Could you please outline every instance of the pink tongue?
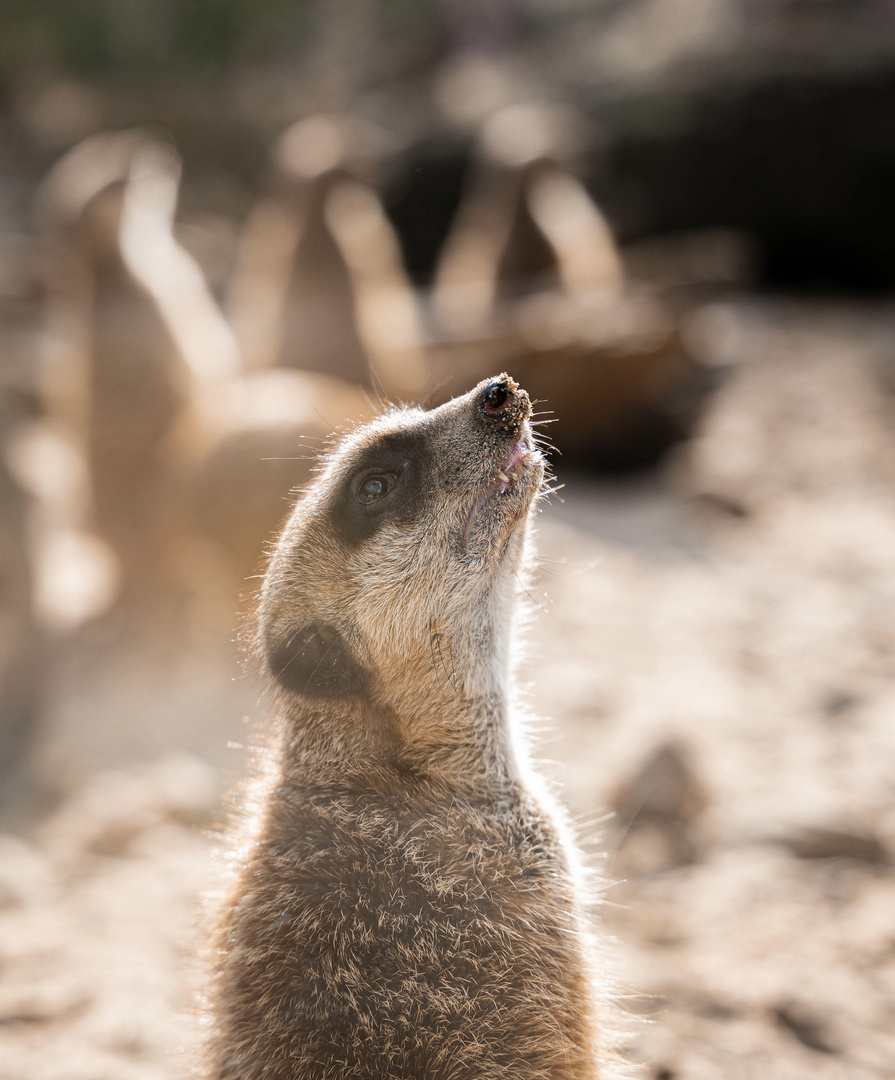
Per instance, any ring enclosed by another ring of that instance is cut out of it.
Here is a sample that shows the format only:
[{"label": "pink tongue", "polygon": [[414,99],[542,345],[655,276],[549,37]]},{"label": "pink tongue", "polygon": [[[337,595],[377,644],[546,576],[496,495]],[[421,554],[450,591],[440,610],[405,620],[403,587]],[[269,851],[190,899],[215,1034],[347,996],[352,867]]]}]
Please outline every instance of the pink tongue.
[{"label": "pink tongue", "polygon": [[501,463],[500,470],[508,475],[514,469],[518,462],[531,454],[529,450],[523,443],[517,443],[511,446]]},{"label": "pink tongue", "polygon": [[[463,540],[467,538],[482,506],[490,497],[499,492],[507,490],[508,484],[496,477],[478,497],[467,519],[463,532]],[[500,465],[500,471],[509,476],[520,461],[529,456],[531,451],[522,443],[516,443],[509,449]]]}]

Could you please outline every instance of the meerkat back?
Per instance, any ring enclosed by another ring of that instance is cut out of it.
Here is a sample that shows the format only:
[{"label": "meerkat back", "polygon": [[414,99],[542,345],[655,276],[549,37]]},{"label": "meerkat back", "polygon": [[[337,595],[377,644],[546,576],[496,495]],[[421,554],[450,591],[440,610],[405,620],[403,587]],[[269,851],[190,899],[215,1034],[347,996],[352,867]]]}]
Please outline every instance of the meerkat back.
[{"label": "meerkat back", "polygon": [[512,715],[510,675],[512,627],[532,510],[541,491],[545,465],[532,436],[529,397],[503,374],[434,410],[396,409],[343,437],[297,504],[272,557],[260,598],[256,647],[274,685],[275,714],[256,817],[247,824],[231,889],[217,916],[206,1076],[215,1080],[499,1080],[574,1080],[607,1076],[610,1052],[575,859],[554,814],[531,780]]}]

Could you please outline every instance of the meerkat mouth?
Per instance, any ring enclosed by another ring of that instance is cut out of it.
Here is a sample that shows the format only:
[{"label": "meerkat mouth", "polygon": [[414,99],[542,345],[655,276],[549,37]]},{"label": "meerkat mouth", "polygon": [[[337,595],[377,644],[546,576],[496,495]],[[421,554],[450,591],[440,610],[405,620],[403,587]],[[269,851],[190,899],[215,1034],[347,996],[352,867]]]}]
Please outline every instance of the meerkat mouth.
[{"label": "meerkat mouth", "polygon": [[526,461],[531,455],[532,451],[523,443],[517,442],[512,445],[503,458],[494,478],[476,499],[466,521],[462,534],[464,541],[468,538],[482,509],[490,500],[507,492],[524,470]]}]

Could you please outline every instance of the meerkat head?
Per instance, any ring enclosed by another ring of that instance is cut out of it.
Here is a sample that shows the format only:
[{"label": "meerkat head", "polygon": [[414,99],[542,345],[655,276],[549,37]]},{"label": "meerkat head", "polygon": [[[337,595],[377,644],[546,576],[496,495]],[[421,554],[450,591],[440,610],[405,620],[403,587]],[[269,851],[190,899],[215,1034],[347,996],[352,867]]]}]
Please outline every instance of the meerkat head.
[{"label": "meerkat head", "polygon": [[438,683],[465,698],[495,692],[507,666],[506,648],[527,522],[544,476],[544,461],[532,438],[530,397],[505,373],[434,410],[401,407],[343,437],[297,504],[274,553],[261,595],[260,648],[271,675],[289,695],[314,699],[358,697],[404,712],[419,707],[420,697]]}]

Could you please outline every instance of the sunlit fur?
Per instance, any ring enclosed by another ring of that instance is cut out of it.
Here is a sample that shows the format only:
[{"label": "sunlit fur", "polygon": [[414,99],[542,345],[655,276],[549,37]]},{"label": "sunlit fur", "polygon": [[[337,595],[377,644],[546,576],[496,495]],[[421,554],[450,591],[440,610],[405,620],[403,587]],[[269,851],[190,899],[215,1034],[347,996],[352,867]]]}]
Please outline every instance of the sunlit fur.
[{"label": "sunlit fur", "polygon": [[[257,638],[260,660],[298,626],[325,623],[369,681],[363,694],[313,696],[294,687],[277,689],[275,727],[256,814],[245,827],[232,889],[218,910],[205,1076],[218,1080],[357,1080],[389,1077],[434,1080],[571,1080],[609,1076],[608,1024],[576,858],[564,837],[565,829],[527,761],[511,688],[514,612],[525,577],[525,545],[532,510],[542,486],[545,465],[531,438],[529,397],[508,380],[515,394],[504,416],[485,416],[480,406],[487,383],[435,410],[396,409],[341,439],[300,501],[275,548],[261,594]],[[378,530],[360,541],[346,542],[337,525],[338,501],[351,497],[351,476],[388,433],[418,435],[426,457],[409,510],[391,516],[385,503]],[[486,503],[464,541],[470,510],[494,478],[510,447],[521,442],[532,450],[516,479]]]}]

